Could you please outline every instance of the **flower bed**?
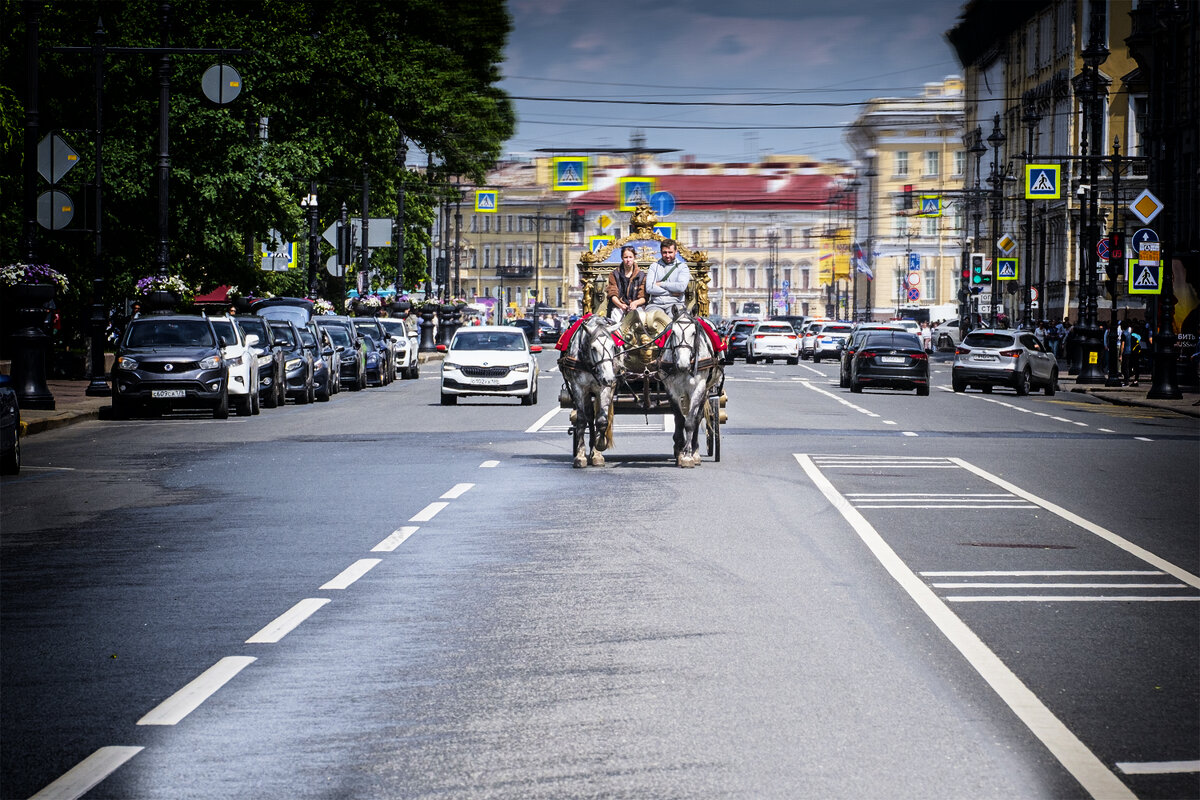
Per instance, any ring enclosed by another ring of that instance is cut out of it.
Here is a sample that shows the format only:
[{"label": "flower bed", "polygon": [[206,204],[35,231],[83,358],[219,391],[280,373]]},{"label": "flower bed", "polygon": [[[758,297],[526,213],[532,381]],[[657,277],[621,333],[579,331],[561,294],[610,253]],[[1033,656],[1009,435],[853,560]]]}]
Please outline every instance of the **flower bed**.
[{"label": "flower bed", "polygon": [[64,291],[70,286],[67,277],[60,272],[45,264],[27,264],[17,263],[0,268],[0,283],[6,286],[31,285],[53,285],[58,291]]}]

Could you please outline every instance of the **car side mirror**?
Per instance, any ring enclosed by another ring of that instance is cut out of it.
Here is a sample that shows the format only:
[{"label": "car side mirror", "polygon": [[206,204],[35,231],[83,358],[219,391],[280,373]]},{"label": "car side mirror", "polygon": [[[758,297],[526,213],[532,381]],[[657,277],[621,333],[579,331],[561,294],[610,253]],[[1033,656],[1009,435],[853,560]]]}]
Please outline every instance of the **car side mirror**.
[{"label": "car side mirror", "polygon": [[543,351],[541,345],[535,344],[530,347],[530,351],[533,353],[539,353]]},{"label": "car side mirror", "polygon": [[259,344],[260,340],[259,336],[256,334],[246,334],[246,342],[247,346],[254,346]]},{"label": "car side mirror", "polygon": [[444,344],[437,344],[436,347],[436,351],[441,353],[445,353],[447,348]]},{"label": "car side mirror", "polygon": [[345,346],[339,345],[336,347],[336,351],[340,353],[345,351]]}]

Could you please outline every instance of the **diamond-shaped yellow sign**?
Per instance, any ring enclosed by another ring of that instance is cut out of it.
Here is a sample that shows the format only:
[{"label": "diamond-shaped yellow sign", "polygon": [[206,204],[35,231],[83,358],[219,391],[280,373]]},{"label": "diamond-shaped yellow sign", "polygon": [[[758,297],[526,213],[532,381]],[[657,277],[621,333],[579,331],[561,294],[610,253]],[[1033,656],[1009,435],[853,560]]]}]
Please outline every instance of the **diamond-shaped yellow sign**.
[{"label": "diamond-shaped yellow sign", "polygon": [[1149,224],[1154,217],[1163,210],[1163,204],[1148,190],[1143,190],[1134,201],[1130,204],[1129,209],[1141,220],[1143,224]]}]

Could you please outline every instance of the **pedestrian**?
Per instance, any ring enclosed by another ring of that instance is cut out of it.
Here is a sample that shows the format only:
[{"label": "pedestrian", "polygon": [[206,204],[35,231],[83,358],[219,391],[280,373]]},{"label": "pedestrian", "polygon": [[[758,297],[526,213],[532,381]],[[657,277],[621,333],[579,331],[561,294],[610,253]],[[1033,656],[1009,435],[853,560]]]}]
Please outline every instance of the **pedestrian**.
[{"label": "pedestrian", "polygon": [[1127,319],[1124,331],[1122,359],[1123,359],[1123,373],[1125,385],[1139,386],[1140,373],[1141,345],[1142,337],[1139,329],[1134,327]]},{"label": "pedestrian", "polygon": [[922,322],[920,329],[920,341],[923,349],[928,352],[932,349],[932,332],[927,322]]}]

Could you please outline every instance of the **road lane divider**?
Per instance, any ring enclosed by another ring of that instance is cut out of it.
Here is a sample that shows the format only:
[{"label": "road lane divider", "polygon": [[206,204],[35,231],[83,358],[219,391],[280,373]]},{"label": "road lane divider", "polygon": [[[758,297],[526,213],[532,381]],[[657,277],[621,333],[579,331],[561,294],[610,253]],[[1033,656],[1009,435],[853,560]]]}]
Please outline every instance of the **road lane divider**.
[{"label": "road lane divider", "polygon": [[419,529],[419,526],[403,526],[395,531],[374,547],[372,548],[372,552],[389,552],[393,551]]},{"label": "road lane divider", "polygon": [[561,412],[569,410],[556,407],[551,409],[524,431],[527,433],[537,433],[552,419]]},{"label": "road lane divider", "polygon": [[342,590],[347,588],[380,563],[382,559],[360,559],[344,570],[336,577],[319,587],[319,590]]},{"label": "road lane divider", "polygon": [[411,522],[427,522],[433,519],[438,513],[446,508],[450,504],[446,502],[434,502],[429,504],[423,509],[408,520]]},{"label": "road lane divider", "polygon": [[75,766],[31,797],[30,800],[76,800],[84,795],[144,748],[139,746],[108,746],[100,748]]},{"label": "road lane divider", "polygon": [[498,466],[500,462],[497,460],[488,460],[480,463],[480,468],[494,468]]},{"label": "road lane divider", "polygon": [[458,498],[475,486],[475,483],[459,483],[442,495],[439,499],[445,500]]},{"label": "road lane divider", "polygon": [[230,656],[223,658],[153,709],[137,721],[136,725],[174,725],[183,719],[257,658],[248,656]]},{"label": "road lane divider", "polygon": [[289,633],[319,609],[332,601],[327,598],[309,598],[302,600],[278,617],[247,640],[246,644],[265,643],[276,643]]}]

